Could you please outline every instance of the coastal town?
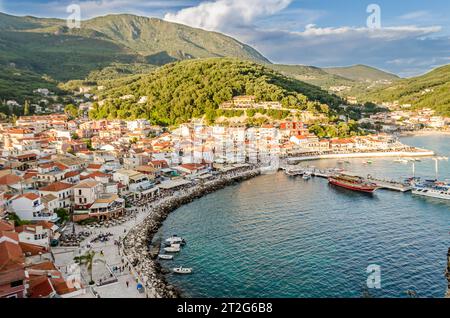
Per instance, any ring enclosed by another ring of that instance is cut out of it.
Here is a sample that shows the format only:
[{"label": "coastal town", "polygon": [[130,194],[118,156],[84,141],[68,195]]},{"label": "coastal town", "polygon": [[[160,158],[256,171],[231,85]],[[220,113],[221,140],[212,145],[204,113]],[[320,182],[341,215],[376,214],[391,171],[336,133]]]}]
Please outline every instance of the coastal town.
[{"label": "coastal town", "polygon": [[[147,248],[149,238],[146,233],[156,231],[161,220],[177,206],[232,182],[254,176],[261,172],[260,168],[290,157],[311,158],[329,155],[364,155],[376,153],[389,156],[424,151],[400,143],[396,137],[384,133],[343,138],[321,139],[309,131],[308,125],[300,121],[281,121],[275,125],[264,125],[258,127],[207,125],[201,120],[195,120],[171,130],[150,124],[147,120],[90,120],[84,117],[72,118],[62,112],[48,115],[21,116],[13,123],[7,122],[0,124],[1,155],[0,160],[0,214],[1,218],[0,247],[0,297],[114,297],[130,291],[130,297],[176,297],[176,291],[166,287],[155,263]],[[99,258],[101,265],[93,265],[94,258]],[[114,287],[101,288],[112,284],[117,290],[114,295]]]},{"label": "coastal town", "polygon": [[[449,26],[443,14],[450,9],[450,1],[400,3],[392,0],[366,4],[354,1],[342,7],[326,0],[306,1],[294,0],[98,1],[0,0],[0,300],[17,311],[17,302],[34,302],[25,311],[50,302],[59,306],[77,300],[87,309],[133,312],[141,304],[145,313],[198,313],[208,316],[227,313],[277,313],[299,309],[304,299],[317,310],[316,299],[403,299],[407,298],[450,299],[450,90]],[[127,298],[132,306],[98,306],[102,301]]]}]

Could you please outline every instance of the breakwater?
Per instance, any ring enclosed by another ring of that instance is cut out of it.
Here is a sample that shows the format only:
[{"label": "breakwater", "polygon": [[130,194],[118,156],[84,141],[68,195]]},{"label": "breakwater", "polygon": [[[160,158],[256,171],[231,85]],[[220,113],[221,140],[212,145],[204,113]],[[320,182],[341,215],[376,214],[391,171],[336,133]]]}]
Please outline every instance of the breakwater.
[{"label": "breakwater", "polygon": [[148,298],[178,298],[182,296],[178,289],[166,282],[164,275],[159,264],[152,256],[149,250],[150,243],[164,221],[171,212],[184,205],[213,192],[232,184],[256,177],[260,174],[260,169],[254,169],[243,172],[225,176],[221,176],[214,180],[203,183],[179,192],[171,196],[164,198],[160,201],[149,211],[149,215],[139,224],[131,230],[128,233],[122,241],[121,254],[126,265],[130,267],[131,272],[134,276],[142,285],[143,291]]}]

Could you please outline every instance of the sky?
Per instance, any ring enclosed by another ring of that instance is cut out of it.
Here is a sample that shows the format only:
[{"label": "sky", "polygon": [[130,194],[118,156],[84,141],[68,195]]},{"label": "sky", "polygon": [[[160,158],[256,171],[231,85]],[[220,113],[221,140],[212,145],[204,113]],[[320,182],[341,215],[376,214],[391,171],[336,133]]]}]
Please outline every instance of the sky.
[{"label": "sky", "polygon": [[41,17],[68,18],[67,7],[71,4],[80,4],[82,20],[112,13],[130,13],[138,15],[155,17],[208,30],[222,32],[254,47],[274,63],[312,65],[321,67],[366,64],[406,77],[422,74],[444,64],[450,64],[450,1],[445,0],[269,0],[61,0],[0,0],[0,11],[15,15],[31,15]]}]

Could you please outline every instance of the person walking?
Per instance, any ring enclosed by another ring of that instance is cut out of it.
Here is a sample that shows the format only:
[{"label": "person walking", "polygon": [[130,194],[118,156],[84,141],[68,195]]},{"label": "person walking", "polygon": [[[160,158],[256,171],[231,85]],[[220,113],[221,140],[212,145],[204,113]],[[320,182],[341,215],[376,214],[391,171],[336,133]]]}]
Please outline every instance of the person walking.
[{"label": "person walking", "polygon": [[129,288],[129,281],[127,279],[126,284],[127,288]]}]

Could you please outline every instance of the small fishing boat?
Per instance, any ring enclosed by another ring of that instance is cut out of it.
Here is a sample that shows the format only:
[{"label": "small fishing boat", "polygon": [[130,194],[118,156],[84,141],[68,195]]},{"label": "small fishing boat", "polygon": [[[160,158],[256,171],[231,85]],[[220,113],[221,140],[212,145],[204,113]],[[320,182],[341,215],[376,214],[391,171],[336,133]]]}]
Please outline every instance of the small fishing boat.
[{"label": "small fishing boat", "polygon": [[302,180],[307,180],[311,179],[311,173],[307,172],[309,173],[305,173],[302,178],[304,179]]},{"label": "small fishing boat", "polygon": [[185,243],[185,240],[183,238],[176,235],[173,235],[173,236],[167,239],[166,240],[167,243],[172,244],[178,244],[176,243],[180,244]]},{"label": "small fishing boat", "polygon": [[192,268],[184,268],[180,266],[181,267],[175,268],[173,268],[172,271],[177,274],[190,274],[194,271],[193,270]]},{"label": "small fishing boat", "polygon": [[157,256],[159,257],[158,258],[162,260],[173,260],[173,256],[171,255],[161,254]]},{"label": "small fishing boat", "polygon": [[166,253],[176,253],[180,252],[181,249],[180,246],[174,247],[175,246],[171,246],[169,247],[165,247],[164,250]]}]

